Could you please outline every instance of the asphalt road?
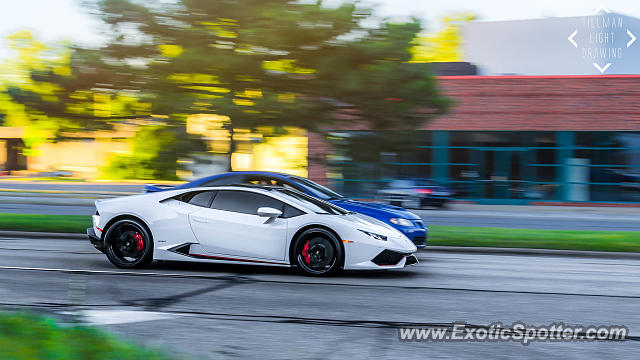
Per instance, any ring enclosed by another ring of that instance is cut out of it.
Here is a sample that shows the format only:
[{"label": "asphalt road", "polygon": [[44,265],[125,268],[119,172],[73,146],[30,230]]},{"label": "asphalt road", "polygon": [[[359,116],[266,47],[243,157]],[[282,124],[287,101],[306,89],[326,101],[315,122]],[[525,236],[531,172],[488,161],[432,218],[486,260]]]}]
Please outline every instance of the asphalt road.
[{"label": "asphalt road", "polygon": [[637,359],[640,341],[577,343],[536,343],[525,346],[515,343],[400,343],[396,327],[398,323],[421,324],[463,322],[482,326],[497,321],[509,324],[519,320],[532,325],[549,324],[560,321],[570,324],[613,324],[629,326],[631,335],[640,335],[640,260],[552,256],[527,256],[421,252],[419,266],[387,272],[348,273],[329,278],[302,277],[292,270],[266,267],[175,263],[156,264],[142,271],[125,271],[114,268],[86,242],[81,240],[2,238],[0,242],[0,302],[5,308],[38,310],[66,321],[84,321],[105,327],[126,339],[161,348],[178,355],[201,359],[254,358],[330,359],[399,358],[460,359],[501,358]]}]

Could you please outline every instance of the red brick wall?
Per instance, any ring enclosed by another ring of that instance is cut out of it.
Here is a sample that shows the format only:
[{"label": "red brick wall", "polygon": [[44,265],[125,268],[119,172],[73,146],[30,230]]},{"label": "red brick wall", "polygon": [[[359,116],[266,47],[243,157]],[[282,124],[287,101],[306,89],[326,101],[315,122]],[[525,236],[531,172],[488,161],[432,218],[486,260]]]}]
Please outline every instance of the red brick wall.
[{"label": "red brick wall", "polygon": [[[439,85],[444,94],[455,101],[449,113],[430,121],[423,126],[423,130],[533,131],[640,131],[640,76],[636,75],[606,75],[602,76],[465,76],[439,77]],[[322,137],[316,134],[309,134],[309,178],[324,184],[327,182],[325,160],[329,147]],[[312,158],[323,160],[313,162]]]},{"label": "red brick wall", "polygon": [[323,136],[317,133],[309,132],[308,135],[308,178],[323,185],[327,185],[328,181],[327,175],[326,158],[330,151],[330,145],[325,140]]},{"label": "red brick wall", "polygon": [[422,128],[426,130],[528,130],[552,131],[571,130],[590,131],[594,130],[607,131],[615,130],[640,131],[640,76],[552,76],[548,77],[528,76],[479,76],[439,77],[439,85],[444,94],[455,101],[451,110],[447,115],[431,120]]}]

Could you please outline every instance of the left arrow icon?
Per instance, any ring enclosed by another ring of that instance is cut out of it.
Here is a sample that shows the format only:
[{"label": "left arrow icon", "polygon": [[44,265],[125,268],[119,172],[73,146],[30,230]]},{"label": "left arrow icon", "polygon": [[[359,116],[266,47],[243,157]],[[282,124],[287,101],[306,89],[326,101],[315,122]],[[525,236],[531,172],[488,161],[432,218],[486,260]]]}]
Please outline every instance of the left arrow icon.
[{"label": "left arrow icon", "polygon": [[578,31],[577,28],[568,38],[568,39],[577,49],[578,45],[573,38],[577,35]]}]

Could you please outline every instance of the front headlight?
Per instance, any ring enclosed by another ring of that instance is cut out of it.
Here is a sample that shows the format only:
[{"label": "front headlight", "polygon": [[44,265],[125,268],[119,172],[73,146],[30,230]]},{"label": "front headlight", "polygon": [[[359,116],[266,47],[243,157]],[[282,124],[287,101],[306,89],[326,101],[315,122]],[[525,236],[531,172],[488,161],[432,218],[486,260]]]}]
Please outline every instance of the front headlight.
[{"label": "front headlight", "polygon": [[362,232],[368,235],[377,240],[383,241],[387,241],[387,237],[385,236],[373,233],[363,230],[359,230]]},{"label": "front headlight", "polygon": [[410,227],[414,224],[410,221],[406,219],[402,218],[391,218],[390,217],[389,222],[395,225],[402,226]]}]

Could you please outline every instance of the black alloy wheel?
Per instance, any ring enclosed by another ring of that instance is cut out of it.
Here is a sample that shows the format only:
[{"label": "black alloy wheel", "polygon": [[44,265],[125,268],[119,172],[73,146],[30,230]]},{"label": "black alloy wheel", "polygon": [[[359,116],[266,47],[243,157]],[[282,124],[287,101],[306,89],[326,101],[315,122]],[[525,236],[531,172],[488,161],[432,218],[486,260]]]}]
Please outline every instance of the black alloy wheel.
[{"label": "black alloy wheel", "polygon": [[342,248],[338,245],[336,237],[330,232],[324,229],[313,229],[306,231],[298,237],[295,252],[295,263],[305,274],[315,276],[326,275],[334,272],[341,268],[343,259]]},{"label": "black alloy wheel", "polygon": [[108,228],[105,237],[107,240],[106,255],[111,262],[118,267],[123,268],[140,268],[149,264],[153,259],[153,242],[149,233],[143,225],[137,221],[132,219],[126,219],[124,220],[119,220]]}]

